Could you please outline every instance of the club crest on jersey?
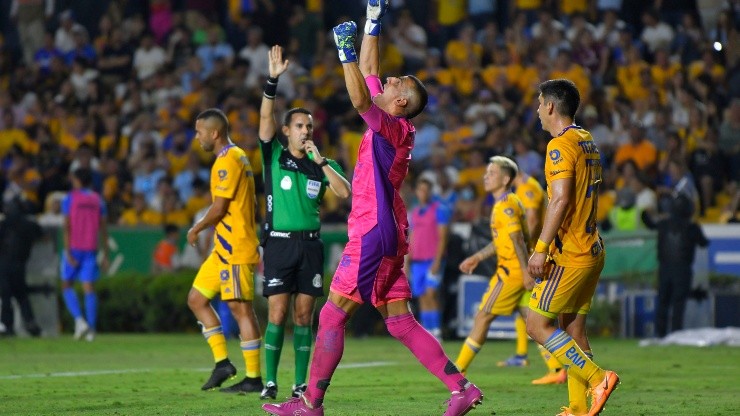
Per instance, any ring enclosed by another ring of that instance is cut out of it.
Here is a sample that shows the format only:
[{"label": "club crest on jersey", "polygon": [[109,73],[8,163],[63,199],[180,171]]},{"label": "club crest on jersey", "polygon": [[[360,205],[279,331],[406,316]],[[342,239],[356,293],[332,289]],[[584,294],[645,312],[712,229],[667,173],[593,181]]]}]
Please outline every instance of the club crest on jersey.
[{"label": "club crest on jersey", "polygon": [[553,164],[558,164],[561,160],[561,154],[559,150],[555,149],[554,149],[549,152],[549,156],[550,158],[553,162]]},{"label": "club crest on jersey", "polygon": [[227,170],[221,169],[223,170],[218,170],[217,175],[218,173],[219,180],[222,181],[226,179],[227,175]]},{"label": "club crest on jersey", "polygon": [[291,189],[292,187],[292,181],[290,177],[286,176],[284,176],[281,181],[280,184],[281,188],[286,191]]},{"label": "club crest on jersey", "polygon": [[220,279],[223,281],[227,281],[229,278],[229,272],[226,270],[222,270],[220,273]]},{"label": "club crest on jersey", "polygon": [[514,210],[511,208],[506,208],[505,210],[504,208],[504,213],[509,216],[513,216],[514,214]]},{"label": "club crest on jersey", "polygon": [[308,197],[312,199],[315,199],[319,194],[321,187],[321,182],[309,179],[307,182],[306,187],[306,192]]}]

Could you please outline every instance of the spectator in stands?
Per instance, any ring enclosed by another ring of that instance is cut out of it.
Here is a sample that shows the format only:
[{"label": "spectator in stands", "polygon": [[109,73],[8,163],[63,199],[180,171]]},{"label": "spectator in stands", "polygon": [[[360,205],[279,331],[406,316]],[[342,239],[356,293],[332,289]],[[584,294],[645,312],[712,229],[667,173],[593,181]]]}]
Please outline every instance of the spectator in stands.
[{"label": "spectator in stands", "polygon": [[269,49],[267,45],[263,42],[263,30],[258,26],[254,26],[249,29],[247,36],[247,45],[239,51],[238,56],[242,59],[249,61],[249,72],[246,79],[244,80],[245,84],[248,88],[253,88],[258,87],[261,79],[265,78],[269,75],[268,68],[269,63],[267,57]]},{"label": "spectator in stands", "polygon": [[122,214],[119,220],[119,225],[128,226],[156,226],[161,225],[161,214],[147,206],[145,195],[141,193],[135,193],[133,197],[133,204],[131,208],[125,210]]},{"label": "spectator in stands", "polygon": [[642,16],[642,21],[644,28],[640,36],[641,41],[647,46],[648,52],[652,54],[661,48],[668,48],[674,37],[674,32],[671,26],[660,20],[657,12],[653,10],[646,10]]},{"label": "spectator in stands", "polygon": [[74,33],[77,30],[81,30],[85,31],[84,27],[74,21],[72,10],[67,9],[59,14],[59,27],[56,31],[54,44],[56,48],[65,54],[74,49],[75,48]]},{"label": "spectator in stands", "polygon": [[405,62],[404,71],[409,72],[416,72],[424,67],[424,61],[426,57],[427,41],[427,35],[425,29],[414,22],[409,9],[404,9],[399,13],[396,25],[391,28],[390,33],[391,38],[402,55]]},{"label": "spectator in stands", "polygon": [[134,51],[133,67],[136,72],[138,80],[143,80],[153,75],[164,66],[167,57],[163,48],[157,45],[154,41],[152,34],[146,33],[142,38],[139,47]]},{"label": "spectator in stands", "polygon": [[218,27],[213,27],[208,30],[207,38],[207,42],[198,47],[196,51],[196,54],[200,59],[203,66],[203,76],[208,77],[213,70],[215,63],[218,59],[222,59],[224,64],[229,67],[232,65],[234,58],[234,52],[232,46],[220,39],[221,33]]},{"label": "spectator in stands", "polygon": [[177,225],[169,224],[165,224],[164,229],[164,237],[155,247],[152,259],[152,272],[156,274],[164,272],[172,272],[179,266],[178,251],[178,241],[180,237],[180,231]]},{"label": "spectator in stands", "polygon": [[657,150],[653,144],[646,139],[645,130],[641,122],[635,121],[630,125],[629,130],[630,141],[618,147],[615,155],[614,164],[615,169],[628,160],[634,161],[638,169],[646,172],[654,169],[658,157]]}]

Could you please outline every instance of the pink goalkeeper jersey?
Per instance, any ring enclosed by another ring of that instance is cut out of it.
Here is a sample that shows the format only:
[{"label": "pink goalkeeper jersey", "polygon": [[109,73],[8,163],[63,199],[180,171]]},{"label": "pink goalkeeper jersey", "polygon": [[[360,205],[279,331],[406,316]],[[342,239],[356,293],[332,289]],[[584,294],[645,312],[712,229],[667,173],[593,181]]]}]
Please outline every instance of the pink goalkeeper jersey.
[{"label": "pink goalkeeper jersey", "polygon": [[[373,103],[362,116],[368,126],[359,148],[358,162],[355,168],[352,183],[353,198],[348,223],[348,235],[350,239],[362,238],[377,226],[378,230],[376,244],[381,247],[382,256],[395,256],[404,255],[408,252],[407,231],[409,226],[405,206],[400,195],[399,190],[408,170],[411,151],[414,145],[415,129],[412,123],[404,118],[394,117],[384,112]],[[365,78],[372,98],[383,91],[379,76],[371,75]]]}]

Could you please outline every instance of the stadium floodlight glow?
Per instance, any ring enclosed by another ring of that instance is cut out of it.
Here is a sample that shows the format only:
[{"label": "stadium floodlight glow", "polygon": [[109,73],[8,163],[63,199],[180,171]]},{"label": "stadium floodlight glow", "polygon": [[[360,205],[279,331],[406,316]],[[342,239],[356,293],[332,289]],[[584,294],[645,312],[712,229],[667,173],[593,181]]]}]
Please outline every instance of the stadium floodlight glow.
[{"label": "stadium floodlight glow", "polygon": [[722,50],[722,45],[719,41],[715,41],[713,44],[714,49],[719,52],[720,51]]}]

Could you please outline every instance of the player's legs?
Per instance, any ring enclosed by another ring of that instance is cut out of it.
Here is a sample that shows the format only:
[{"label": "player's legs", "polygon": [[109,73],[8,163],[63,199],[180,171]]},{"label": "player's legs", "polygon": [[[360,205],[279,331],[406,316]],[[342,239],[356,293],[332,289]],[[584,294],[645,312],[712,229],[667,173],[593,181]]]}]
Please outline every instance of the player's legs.
[{"label": "player's legs", "polygon": [[268,387],[272,386],[277,387],[277,370],[279,365],[284,339],[284,327],[290,301],[290,293],[280,293],[271,295],[267,298],[268,302],[268,323],[265,334],[265,352],[266,374],[266,384]]},{"label": "player's legs", "polygon": [[86,335],[87,340],[91,342],[94,337],[97,321],[98,300],[95,290],[94,283],[99,279],[99,270],[97,262],[97,253],[93,251],[80,252],[78,277],[82,284],[84,294],[85,316],[89,329]]},{"label": "player's legs", "polygon": [[305,240],[300,242],[301,254],[296,279],[297,292],[294,301],[293,315],[294,323],[294,329],[293,344],[295,356],[295,376],[292,397],[297,397],[306,391],[307,387],[306,381],[313,339],[312,322],[314,313],[316,298],[325,296],[323,279],[324,271],[324,246],[322,240]]},{"label": "player's legs", "polygon": [[[568,374],[567,381],[568,385],[569,401],[568,409],[575,415],[583,415],[588,413],[587,394],[590,387],[587,381],[573,372],[573,374]],[[593,360],[593,356],[585,331],[585,327],[586,315],[582,315],[571,313],[560,315],[560,326],[571,336],[587,357]]]},{"label": "player's legs", "polygon": [[319,317],[319,322],[315,350],[311,363],[310,376],[308,380],[308,387],[304,396],[306,401],[311,407],[316,408],[322,405],[325,394],[330,384],[331,379],[343,355],[346,324],[352,314],[356,311],[360,304],[332,290],[327,301],[321,311]]},{"label": "player's legs", "polygon": [[[585,335],[585,316],[590,308],[590,304],[603,264],[603,258],[598,264],[585,268],[567,268],[560,266],[554,266],[545,280],[538,278],[530,304],[531,312],[527,320],[527,329],[532,338],[543,346],[568,368],[568,374],[585,380],[591,389],[593,398],[590,414],[597,414],[603,407],[611,392],[615,389],[619,379],[615,372],[603,370],[596,365],[574,340],[573,335],[588,347]],[[566,317],[561,324],[564,329],[556,328],[555,323],[559,313]],[[569,314],[582,315],[571,318]]]},{"label": "player's legs", "polygon": [[528,346],[529,338],[526,331],[526,313],[528,309],[529,298],[531,295],[531,291],[524,291],[521,296],[519,303],[518,312],[515,317],[515,331],[516,337],[515,354],[504,361],[500,361],[496,364],[501,367],[521,367],[529,365],[528,356]]},{"label": "player's legs", "polygon": [[470,364],[480,350],[487,339],[487,335],[490,325],[497,316],[481,310],[479,310],[474,318],[473,327],[467,338],[463,344],[456,360],[455,364],[462,373],[466,372]]},{"label": "player's legs", "polygon": [[215,367],[209,379],[201,388],[206,391],[218,387],[226,380],[234,377],[237,371],[228,358],[226,341],[218,315],[213,308],[210,301],[219,293],[220,289],[219,281],[220,277],[219,266],[217,256],[213,253],[204,261],[195,278],[187,299],[187,303],[201,327],[202,333],[210,348],[215,362]]},{"label": "player's legs", "polygon": [[294,323],[294,329],[293,342],[295,357],[295,375],[293,391],[294,395],[305,392],[307,387],[306,382],[312,344],[312,321],[316,298],[310,295],[300,293],[295,296],[293,313]]},{"label": "player's legs", "polygon": [[441,315],[439,310],[438,291],[440,278],[429,273],[433,260],[413,261],[410,266],[411,279],[414,297],[418,298],[419,308],[419,315],[422,326],[439,339],[441,336]]},{"label": "player's legs", "polygon": [[60,267],[60,274],[62,281],[62,295],[67,309],[75,321],[74,338],[79,340],[82,336],[86,335],[89,330],[88,323],[82,315],[82,312],[77,295],[73,286],[74,281],[78,276],[82,259],[81,253],[75,250],[70,250],[71,262],[63,252]]}]

